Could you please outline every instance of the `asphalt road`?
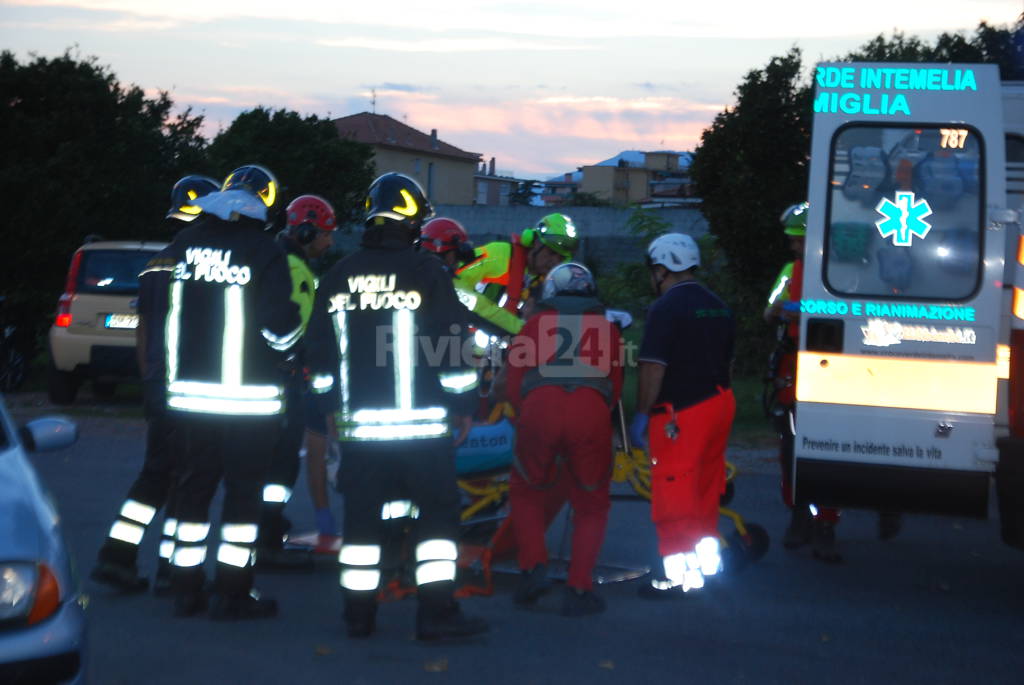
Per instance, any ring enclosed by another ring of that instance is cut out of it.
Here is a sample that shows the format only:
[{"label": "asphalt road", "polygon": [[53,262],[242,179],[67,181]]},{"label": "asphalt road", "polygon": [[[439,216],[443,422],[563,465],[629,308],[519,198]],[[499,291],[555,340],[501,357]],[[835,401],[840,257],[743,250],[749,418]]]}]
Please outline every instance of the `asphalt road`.
[{"label": "asphalt road", "polygon": [[[1000,544],[996,522],[920,516],[905,516],[902,534],[888,543],[876,540],[876,517],[869,512],[845,511],[839,530],[845,563],[829,567],[813,560],[808,549],[788,553],[776,541],[761,561],[685,599],[653,602],[636,597],[636,582],[608,584],[599,589],[609,604],[606,614],[574,620],[557,615],[557,594],[532,613],[512,608],[513,575],[499,576],[495,596],[465,600],[464,610],[488,618],[492,631],[481,639],[443,646],[418,644],[413,638],[414,600],[382,604],[376,633],[369,641],[349,641],[342,631],[337,573],[329,558],[313,574],[259,575],[257,587],[279,600],[283,611],[276,620],[224,624],[202,618],[173,619],[169,600],[148,595],[120,597],[85,578],[112,519],[142,460],[145,423],[99,406],[94,416],[79,416],[80,440],[71,449],[32,457],[59,506],[66,535],[88,593],[93,681],[111,685],[146,683],[579,683],[1024,683],[1024,554]],[[776,539],[787,521],[777,493],[777,469],[769,452],[733,450],[732,457],[740,466],[733,507],[749,520],[763,524]],[[643,565],[653,536],[644,502],[616,500],[601,561],[636,566]],[[298,530],[312,530],[314,515],[302,481],[288,511]],[[21,419],[48,410],[41,402],[15,396],[7,402]],[[144,571],[154,569],[155,530],[147,536],[140,559]],[[562,533],[557,523],[550,537],[556,548]]]}]

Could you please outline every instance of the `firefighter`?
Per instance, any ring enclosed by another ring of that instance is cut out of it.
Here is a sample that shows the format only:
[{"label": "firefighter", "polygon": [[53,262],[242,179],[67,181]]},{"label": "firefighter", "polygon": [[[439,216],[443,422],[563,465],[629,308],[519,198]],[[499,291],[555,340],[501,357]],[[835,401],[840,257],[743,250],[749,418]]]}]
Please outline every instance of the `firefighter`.
[{"label": "firefighter", "polygon": [[[135,341],[137,360],[144,391],[144,410],[147,421],[146,447],[142,469],[129,491],[99,553],[97,562],[90,575],[92,579],[130,593],[145,591],[148,585],[147,579],[139,575],[137,569],[138,546],[157,512],[167,503],[173,479],[173,462],[177,432],[164,407],[165,378],[163,320],[166,316],[168,284],[174,266],[168,248],[156,253],[140,274],[137,310],[139,318]],[[198,175],[188,175],[176,182],[171,193],[171,205],[165,217],[173,232],[196,218],[201,210],[193,204],[196,199],[219,189],[219,184],[213,179]],[[166,594],[169,590],[170,562],[176,525],[174,516],[165,512],[159,549],[159,558],[153,586],[154,594]]]},{"label": "firefighter", "polygon": [[286,257],[269,232],[281,203],[279,186],[271,171],[251,164],[232,171],[219,190],[195,201],[203,212],[199,219],[177,236],[169,250],[175,265],[170,285],[166,335],[167,408],[181,424],[185,443],[173,504],[178,521],[171,566],[176,616],[192,616],[207,608],[203,569],[210,530],[209,505],[223,477],[224,495],[210,617],[217,620],[268,618],[277,614],[277,603],[252,591],[252,575],[264,484],[285,409],[282,362],[303,331],[297,306],[290,298],[290,279]]},{"label": "firefighter", "polygon": [[635,415],[630,432],[634,445],[648,446],[651,460],[651,514],[655,525],[663,569],[652,571],[651,582],[640,587],[642,597],[662,597],[703,588],[705,578],[722,570],[717,527],[719,499],[725,488],[725,452],[735,410],[730,374],[736,328],[732,312],[720,298],[696,280],[695,272],[700,266],[699,248],[690,236],[672,233],[657,237],[647,248],[647,262],[653,287],[658,297],[649,310],[638,358],[638,383]]},{"label": "firefighter", "polygon": [[[283,540],[292,525],[283,512],[291,497],[300,467],[299,452],[306,432],[305,405],[306,388],[304,346],[301,340],[289,352],[285,369],[286,409],[282,428],[263,492],[263,505],[257,548],[257,559],[259,568],[312,569],[313,559],[307,550],[283,549]],[[291,299],[298,306],[304,333],[311,313],[316,291],[316,279],[309,265],[310,260],[321,258],[331,246],[333,232],[336,228],[336,217],[333,208],[324,198],[314,195],[300,195],[285,208],[286,228],[277,238],[286,252],[291,278]],[[318,522],[323,518],[322,507],[317,508]],[[318,444],[314,435],[313,444]]]},{"label": "firefighter", "polygon": [[542,217],[535,227],[524,230],[521,235],[513,236],[510,241],[495,241],[476,248],[475,258],[457,270],[461,284],[466,288],[479,291],[475,301],[463,300],[474,312],[483,306],[483,301],[516,314],[517,318],[513,321],[483,316],[510,334],[517,334],[522,326],[522,320],[517,317],[523,304],[539,294],[545,276],[557,265],[572,258],[578,244],[575,225],[567,215],[554,213]]},{"label": "firefighter", "polygon": [[457,558],[458,508],[452,427],[458,426],[463,440],[471,424],[477,378],[474,368],[464,365],[460,338],[466,311],[456,298],[450,277],[435,257],[414,249],[423,220],[431,215],[430,205],[418,183],[403,174],[387,173],[375,179],[368,191],[361,249],[334,265],[321,282],[308,332],[313,391],[318,393],[324,411],[332,412],[343,453],[337,486],[344,495],[343,542],[339,554],[345,625],[350,638],[366,638],[375,631],[384,519],[416,514],[415,577],[419,602],[416,619],[416,638],[426,640],[474,635],[487,630],[483,621],[465,616],[453,598]]},{"label": "firefighter", "polygon": [[547,590],[545,535],[547,524],[547,492],[559,478],[569,478],[569,499],[573,513],[572,556],[561,608],[562,615],[580,616],[604,611],[605,601],[593,592],[592,574],[604,536],[610,504],[609,491],[612,460],[612,437],[611,408],[617,405],[622,387],[621,342],[617,327],[606,319],[591,273],[581,265],[571,262],[559,265],[549,273],[533,315],[510,345],[507,370],[507,393],[518,414],[515,464],[510,479],[510,517],[518,548],[518,562],[523,574],[513,599],[518,606],[530,606]]}]

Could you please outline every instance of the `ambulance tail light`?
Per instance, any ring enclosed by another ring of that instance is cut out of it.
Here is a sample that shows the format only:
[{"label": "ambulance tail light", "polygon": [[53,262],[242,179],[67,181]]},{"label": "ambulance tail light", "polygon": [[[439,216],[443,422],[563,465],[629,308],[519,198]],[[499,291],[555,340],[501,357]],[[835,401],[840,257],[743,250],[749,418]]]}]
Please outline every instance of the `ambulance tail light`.
[{"label": "ambulance tail light", "polygon": [[1011,434],[1015,437],[1024,437],[1024,329],[1013,329],[1011,333],[1011,340],[1009,366],[1009,405]]},{"label": "ambulance tail light", "polygon": [[64,292],[60,297],[58,301],[55,323],[56,327],[69,327],[72,321],[71,306],[72,301],[77,289],[77,283],[83,255],[82,251],[78,249],[73,256],[71,261],[66,280]]}]

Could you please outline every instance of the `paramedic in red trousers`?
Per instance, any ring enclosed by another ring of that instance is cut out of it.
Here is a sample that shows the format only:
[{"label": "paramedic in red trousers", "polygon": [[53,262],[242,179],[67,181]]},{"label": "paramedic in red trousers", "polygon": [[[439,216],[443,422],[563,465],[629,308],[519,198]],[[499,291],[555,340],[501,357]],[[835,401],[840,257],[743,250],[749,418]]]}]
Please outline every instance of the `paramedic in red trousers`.
[{"label": "paramedic in red trousers", "polygon": [[217,620],[268,618],[277,614],[277,603],[252,591],[253,567],[264,483],[286,406],[281,362],[302,333],[298,309],[290,299],[291,287],[286,257],[268,231],[280,206],[280,187],[267,169],[250,164],[235,170],[225,180],[220,191],[195,200],[203,215],[177,236],[168,250],[176,266],[171,276],[166,327],[167,408],[182,429],[184,445],[171,509],[178,517],[171,571],[176,616],[193,616],[207,608],[204,572],[211,522],[209,507],[222,479],[224,488],[210,617]]},{"label": "paramedic in red trousers", "polygon": [[[148,587],[148,579],[139,575],[136,564],[139,546],[147,529],[153,522],[158,511],[169,501],[174,476],[175,442],[179,433],[165,409],[164,322],[167,313],[169,280],[175,265],[166,248],[154,256],[139,275],[138,306],[139,323],[136,329],[136,347],[137,361],[144,388],[144,410],[147,423],[145,455],[141,471],[130,488],[98,556],[97,562],[90,575],[92,579],[126,593],[142,592]],[[197,217],[201,210],[193,204],[195,199],[219,190],[220,184],[213,179],[197,175],[188,175],[176,182],[171,193],[171,205],[165,221],[175,233]],[[153,586],[154,593],[161,595],[170,592],[170,563],[176,526],[174,515],[165,510],[160,543],[158,549],[159,560]]]},{"label": "paramedic in red trousers", "polygon": [[681,588],[684,593],[703,587],[705,578],[722,570],[717,527],[719,500],[725,488],[725,451],[735,412],[730,372],[734,346],[735,324],[732,312],[720,298],[694,279],[701,260],[698,247],[691,236],[670,233],[653,240],[646,251],[652,286],[659,297],[649,309],[638,359],[638,384],[635,416],[629,431],[634,445],[648,446],[651,463],[651,509],[663,569],[653,569],[649,583],[641,587],[642,596],[670,596]]},{"label": "paramedic in red trousers", "polygon": [[313,385],[321,409],[335,422],[343,454],[337,483],[344,496],[343,543],[338,554],[346,629],[350,638],[367,638],[375,631],[385,519],[393,518],[392,503],[408,501],[417,508],[415,557],[417,594],[416,637],[421,640],[465,637],[485,632],[486,622],[464,615],[454,597],[458,552],[459,499],[456,482],[453,428],[465,437],[476,402],[477,371],[463,362],[462,336],[466,311],[453,290],[451,277],[432,254],[414,249],[423,220],[431,215],[430,205],[418,183],[403,174],[386,173],[371,183],[365,202],[365,226],[360,249],[334,265],[320,283],[306,339]]},{"label": "paramedic in red trousers", "polygon": [[800,321],[800,303],[802,291],[804,243],[806,234],[808,202],[789,206],[779,218],[795,259],[784,266],[774,284],[764,314],[765,321],[779,325],[778,344],[772,359],[773,399],[770,411],[780,438],[781,494],[784,502],[791,512],[790,521],[783,537],[783,547],[795,550],[810,541],[815,558],[830,563],[842,561],[835,540],[835,527],[839,519],[838,509],[794,504],[792,484],[794,463],[794,426],[796,402],[796,358],[799,347]]},{"label": "paramedic in red trousers", "polygon": [[[814,558],[827,563],[839,563],[842,559],[836,541],[836,529],[841,513],[835,508],[795,503],[793,493],[796,392],[796,362],[800,339],[800,304],[802,293],[804,250],[809,204],[804,202],[788,207],[779,218],[795,259],[782,268],[771,291],[764,314],[765,321],[778,325],[777,346],[771,357],[772,399],[769,411],[780,439],[781,496],[792,515],[781,542],[786,549],[797,549],[810,541]],[[878,536],[885,541],[896,535],[902,525],[899,513],[879,512]]]},{"label": "paramedic in red trousers", "polygon": [[530,606],[547,590],[545,534],[547,526],[546,497],[559,478],[570,478],[569,499],[573,512],[572,556],[561,608],[562,615],[575,617],[604,611],[605,601],[593,592],[592,574],[604,537],[610,504],[609,493],[612,458],[611,408],[617,405],[622,385],[621,340],[616,326],[607,320],[590,271],[572,262],[556,266],[547,276],[535,312],[511,344],[507,364],[507,395],[518,413],[515,462],[510,481],[511,524],[515,534],[522,577],[513,599],[517,605]]}]

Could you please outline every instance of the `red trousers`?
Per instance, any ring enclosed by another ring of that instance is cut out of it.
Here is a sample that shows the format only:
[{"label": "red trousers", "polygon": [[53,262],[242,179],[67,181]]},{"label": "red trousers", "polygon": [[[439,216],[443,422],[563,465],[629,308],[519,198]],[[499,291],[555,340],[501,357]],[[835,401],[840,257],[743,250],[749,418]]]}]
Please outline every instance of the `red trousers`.
[{"label": "red trousers", "polygon": [[609,491],[612,462],[610,409],[602,396],[590,388],[581,388],[571,392],[557,386],[544,386],[531,391],[523,401],[517,426],[516,461],[510,477],[510,517],[518,548],[518,566],[526,570],[547,562],[545,535],[550,516],[552,493],[568,489],[568,498],[573,510],[572,552],[567,585],[582,590],[592,589],[592,574],[604,537],[610,505]]},{"label": "red trousers", "polygon": [[725,489],[725,452],[735,413],[735,400],[731,389],[724,389],[716,395],[693,406],[677,411],[667,404],[654,408],[649,423],[649,447],[651,459],[651,511],[659,542],[659,552],[662,557],[683,552],[692,552],[700,538],[717,536],[719,500]]}]

